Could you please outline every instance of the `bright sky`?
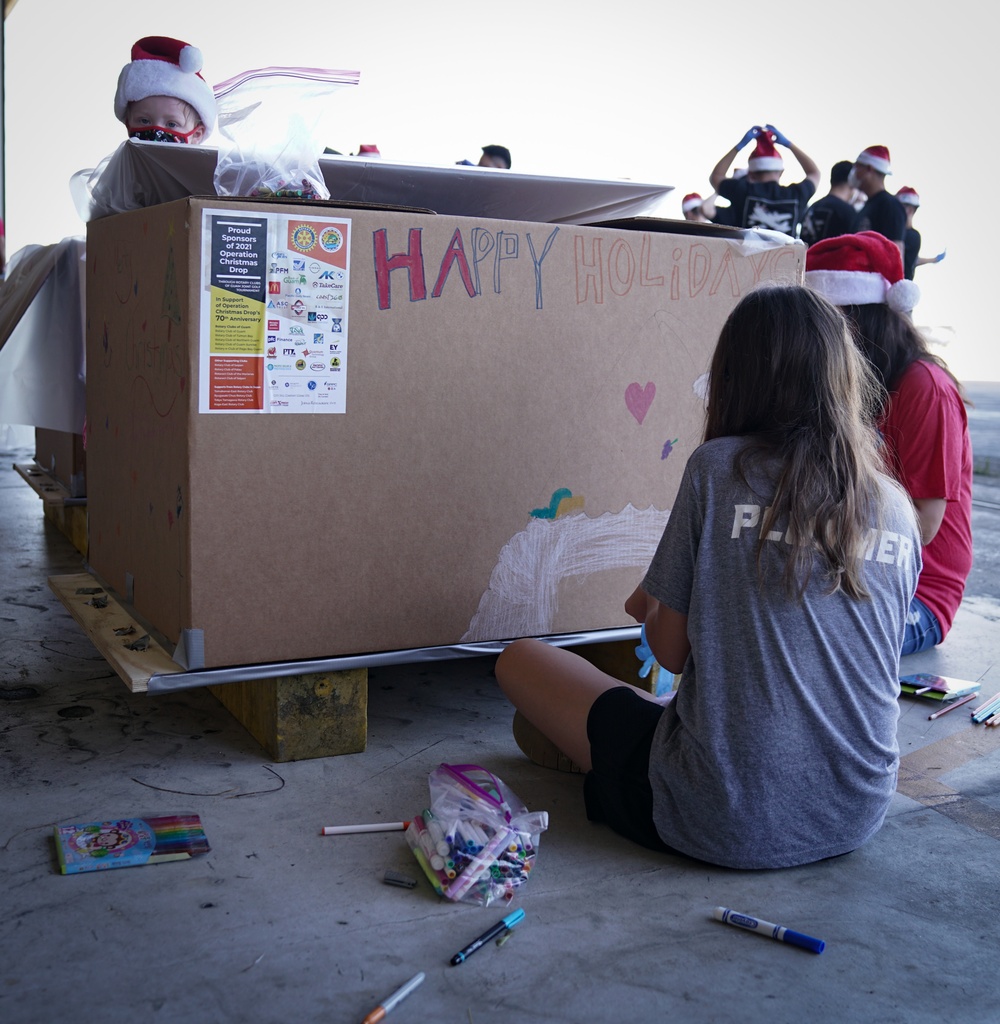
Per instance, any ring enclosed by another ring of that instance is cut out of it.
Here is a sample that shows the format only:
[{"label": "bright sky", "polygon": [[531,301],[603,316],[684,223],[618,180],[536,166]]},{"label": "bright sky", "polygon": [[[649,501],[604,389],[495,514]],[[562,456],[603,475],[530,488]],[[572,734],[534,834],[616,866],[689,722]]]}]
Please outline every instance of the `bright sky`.
[{"label": "bright sky", "polygon": [[[972,0],[871,0],[851,13],[832,5],[797,5],[789,0],[719,0],[714,4],[655,4],[647,0],[508,0],[490,5],[446,0],[286,6],[252,0],[229,3],[181,0],[155,5],[119,0],[19,0],[6,23],[6,211],[8,251],[86,233],[70,198],[67,181],[76,170],[94,165],[125,139],[112,107],[117,77],[136,38],[157,34],[182,38],[204,51],[206,80],[215,85],[243,70],[274,65],[360,70],[360,85],[336,92],[328,145],[347,154],[370,142],[393,161],[439,164],[478,159],[482,145],[495,142],[511,148],[514,169],[532,173],[633,180],[674,185],[662,214],[680,218],[680,198],[689,190],[709,194],[708,175],[718,158],[753,124],[772,123],[816,161],[825,175],[817,195],[825,194],[830,166],[875,143],[889,146],[894,170],[889,187],[913,186],[923,199],[914,224],[923,236],[922,256],[948,249],[944,262],[916,270],[923,295],[914,319],[951,341],[940,351],[961,379],[1000,381],[1000,353],[989,298],[1000,286],[991,273],[985,187],[969,194],[967,182],[998,173],[998,132],[981,114],[1000,91],[993,33],[984,31]],[[800,180],[798,163],[786,152],[785,182]]]}]

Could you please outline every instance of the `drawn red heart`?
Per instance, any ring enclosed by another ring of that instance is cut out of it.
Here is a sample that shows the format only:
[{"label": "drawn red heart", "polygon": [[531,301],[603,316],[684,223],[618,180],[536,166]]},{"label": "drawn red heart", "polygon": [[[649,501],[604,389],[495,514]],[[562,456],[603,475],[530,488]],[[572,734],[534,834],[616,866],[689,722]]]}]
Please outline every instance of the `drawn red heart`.
[{"label": "drawn red heart", "polygon": [[656,388],[654,382],[647,382],[645,387],[634,381],[625,390],[625,404],[637,422],[641,425],[652,403],[656,393]]}]

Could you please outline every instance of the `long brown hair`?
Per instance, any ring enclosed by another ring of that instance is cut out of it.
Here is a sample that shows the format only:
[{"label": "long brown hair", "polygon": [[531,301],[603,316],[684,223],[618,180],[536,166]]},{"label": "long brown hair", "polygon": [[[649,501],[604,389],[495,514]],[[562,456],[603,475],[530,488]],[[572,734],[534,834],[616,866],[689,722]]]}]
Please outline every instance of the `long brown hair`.
[{"label": "long brown hair", "polygon": [[840,590],[854,599],[868,598],[861,557],[870,529],[881,522],[885,475],[881,472],[873,421],[884,395],[852,341],[843,314],[826,299],[803,285],[764,285],[747,294],[733,309],[722,330],[712,359],[705,441],[724,436],[746,436],[751,440],[738,456],[735,471],[749,484],[749,471],[776,458],[780,466],[773,499],[762,520],[756,554],[759,578],[764,579],[766,553],[786,546],[767,543],[765,538],[785,516],[789,537],[798,539],[789,546],[781,580],[788,595],[801,598],[819,552],[829,593]]},{"label": "long brown hair", "polygon": [[936,364],[947,373],[965,403],[971,405],[960,382],[953,375],[944,360],[930,350],[924,337],[905,314],[895,311],[885,304],[865,304],[840,307],[846,318],[856,344],[868,360],[878,380],[888,392],[894,392],[904,372],[915,361],[922,360]]}]

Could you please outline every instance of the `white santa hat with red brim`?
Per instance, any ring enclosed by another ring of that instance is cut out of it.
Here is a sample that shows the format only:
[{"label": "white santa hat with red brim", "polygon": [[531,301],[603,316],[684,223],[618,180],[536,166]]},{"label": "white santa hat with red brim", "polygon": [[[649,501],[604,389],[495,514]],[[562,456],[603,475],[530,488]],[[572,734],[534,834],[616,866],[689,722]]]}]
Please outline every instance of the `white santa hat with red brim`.
[{"label": "white santa hat with red brim", "polygon": [[216,100],[212,89],[201,76],[203,58],[200,50],[182,41],[168,37],[150,36],[137,41],[131,49],[131,62],[123,67],[120,73],[114,104],[115,117],[126,124],[128,104],[140,101],[152,96],[169,96],[183,101],[191,105],[209,133],[214,128],[217,114]]},{"label": "white santa hat with red brim", "polygon": [[868,147],[860,153],[855,162],[868,165],[883,175],[892,174],[888,147],[878,145]]},{"label": "white santa hat with red brim", "polygon": [[699,193],[691,193],[684,196],[682,203],[682,212],[686,213],[694,209],[700,208],[704,202]]},{"label": "white santa hat with red brim", "polygon": [[897,245],[878,232],[864,231],[822,240],[809,247],[806,253],[805,283],[837,306],[885,304],[898,312],[910,312],[920,298],[919,286],[904,277],[902,258]]},{"label": "white santa hat with red brim", "polygon": [[748,167],[751,172],[783,170],[784,166],[782,158],[776,150],[769,134],[765,132],[757,137],[756,147],[748,160]]}]

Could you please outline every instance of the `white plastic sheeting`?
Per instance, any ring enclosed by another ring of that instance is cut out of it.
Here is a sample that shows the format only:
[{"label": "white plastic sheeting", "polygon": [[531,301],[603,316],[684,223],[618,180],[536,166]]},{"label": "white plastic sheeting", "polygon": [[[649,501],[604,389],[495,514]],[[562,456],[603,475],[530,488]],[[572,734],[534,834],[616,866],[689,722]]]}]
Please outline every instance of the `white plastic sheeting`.
[{"label": "white plastic sheeting", "polygon": [[71,236],[54,245],[25,247],[11,257],[7,275],[0,288],[0,423],[28,425],[79,434],[83,432],[85,415],[85,239]]},{"label": "white plastic sheeting", "polygon": [[[521,174],[506,170],[460,165],[437,167],[396,163],[382,159],[327,155],[320,158],[320,166],[333,203],[341,202],[424,208],[445,215],[542,222],[584,224],[604,220],[655,214],[662,199],[673,190],[669,185]],[[85,221],[192,196],[216,195],[214,177],[219,152],[213,147],[127,140],[95,169],[78,172],[70,183],[79,214]]]}]

